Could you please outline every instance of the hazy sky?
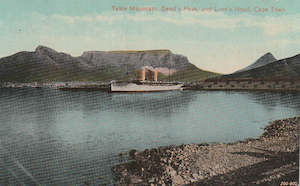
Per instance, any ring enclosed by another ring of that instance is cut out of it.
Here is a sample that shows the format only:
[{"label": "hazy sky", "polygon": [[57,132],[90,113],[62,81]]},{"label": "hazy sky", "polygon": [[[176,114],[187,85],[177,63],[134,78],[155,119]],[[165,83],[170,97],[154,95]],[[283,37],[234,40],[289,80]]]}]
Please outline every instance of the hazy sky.
[{"label": "hazy sky", "polygon": [[[278,59],[292,56],[300,53],[300,5],[299,0],[0,0],[0,58],[21,51],[33,51],[39,45],[43,45],[77,56],[81,55],[83,51],[96,50],[153,49],[169,49],[173,52],[187,56],[192,63],[203,69],[224,73],[229,73],[246,66],[267,52],[271,52]],[[133,11],[113,11],[112,6],[133,7],[155,7],[159,11],[149,12],[141,11],[137,12]],[[202,11],[202,8],[212,8],[250,8],[251,12],[220,11],[216,12]],[[176,11],[161,11],[161,6],[170,7],[176,7]],[[272,12],[271,6],[285,9],[285,12]],[[199,11],[183,11],[185,6],[191,8],[195,7]],[[259,8],[268,8],[268,12],[254,12]],[[178,12],[178,8],[183,9]]]}]

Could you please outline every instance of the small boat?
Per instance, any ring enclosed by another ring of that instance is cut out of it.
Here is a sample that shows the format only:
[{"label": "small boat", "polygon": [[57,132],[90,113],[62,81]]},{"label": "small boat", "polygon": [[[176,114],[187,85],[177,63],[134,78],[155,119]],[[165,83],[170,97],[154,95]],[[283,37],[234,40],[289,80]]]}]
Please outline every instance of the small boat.
[{"label": "small boat", "polygon": [[183,84],[181,83],[166,82],[150,81],[142,81],[138,80],[132,81],[117,81],[113,80],[112,82],[111,80],[111,92],[157,92],[164,91],[179,90],[183,90]]}]

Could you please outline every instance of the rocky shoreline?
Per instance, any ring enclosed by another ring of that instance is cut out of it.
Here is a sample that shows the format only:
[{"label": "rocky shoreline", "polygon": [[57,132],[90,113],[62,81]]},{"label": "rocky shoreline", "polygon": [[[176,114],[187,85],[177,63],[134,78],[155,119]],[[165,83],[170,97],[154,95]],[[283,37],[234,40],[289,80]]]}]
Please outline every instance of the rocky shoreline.
[{"label": "rocky shoreline", "polygon": [[216,144],[192,144],[176,146],[160,147],[149,150],[147,149],[141,152],[132,150],[128,153],[131,160],[116,166],[112,169],[117,178],[120,185],[278,185],[282,184],[289,185],[297,185],[299,182],[299,135],[300,117],[296,117],[282,120],[277,120],[272,122],[264,128],[264,133],[257,139],[249,139],[232,143]]}]

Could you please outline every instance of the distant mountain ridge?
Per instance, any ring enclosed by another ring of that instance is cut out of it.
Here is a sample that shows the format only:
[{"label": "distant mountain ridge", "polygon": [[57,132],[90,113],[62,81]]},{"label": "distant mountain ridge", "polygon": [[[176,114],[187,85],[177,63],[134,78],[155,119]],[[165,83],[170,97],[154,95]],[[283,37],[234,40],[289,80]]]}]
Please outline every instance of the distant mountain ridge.
[{"label": "distant mountain ridge", "polygon": [[[136,70],[137,70],[145,66],[162,69],[166,68],[171,69],[175,72],[172,80],[178,80],[183,79],[190,80],[191,78],[198,79],[215,76],[217,74],[199,69],[195,65],[191,64],[185,56],[174,54],[169,50],[129,51],[90,51],[84,52],[80,57],[74,57],[66,53],[56,51],[56,50],[43,46],[38,46],[34,52],[20,52],[10,56],[6,57],[0,59],[0,82],[28,82],[63,81],[102,81],[135,79]],[[182,73],[187,75],[183,78],[177,75]],[[159,78],[164,79],[164,75],[160,73]],[[187,76],[193,72],[193,77]]]},{"label": "distant mountain ridge", "polygon": [[277,60],[271,53],[267,53],[261,57],[252,64],[246,67],[235,72],[234,73],[242,72],[245,71],[260,67],[268,64],[273,62]]},{"label": "distant mountain ridge", "polygon": [[247,70],[236,72],[235,73],[226,75],[218,76],[217,79],[245,79],[243,78],[250,79],[300,79],[300,54],[299,54],[292,57],[286,58],[269,63],[265,64],[265,65],[254,68]]}]

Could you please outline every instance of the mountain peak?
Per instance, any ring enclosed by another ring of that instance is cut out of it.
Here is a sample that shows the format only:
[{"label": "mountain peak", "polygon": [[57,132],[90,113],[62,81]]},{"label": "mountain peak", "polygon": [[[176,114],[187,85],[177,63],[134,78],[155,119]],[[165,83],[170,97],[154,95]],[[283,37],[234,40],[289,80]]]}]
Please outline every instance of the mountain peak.
[{"label": "mountain peak", "polygon": [[57,51],[55,51],[55,50],[45,46],[39,45],[36,49],[35,51],[38,53],[45,54],[53,53],[57,53]]},{"label": "mountain peak", "polygon": [[267,53],[261,57],[257,60],[255,62],[253,65],[256,65],[258,68],[258,66],[262,66],[275,61],[278,60],[269,52]]},{"label": "mountain peak", "polygon": [[261,57],[258,59],[268,57],[270,58],[273,58],[275,61],[276,59],[273,55],[273,54],[269,52],[265,54]]},{"label": "mountain peak", "polygon": [[266,65],[275,61],[277,61],[277,59],[269,52],[265,54],[255,61],[255,62],[248,66],[242,69],[235,72],[236,73],[245,71],[260,67]]}]

